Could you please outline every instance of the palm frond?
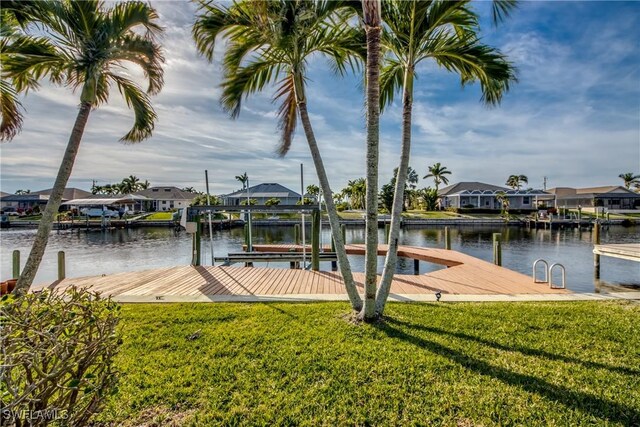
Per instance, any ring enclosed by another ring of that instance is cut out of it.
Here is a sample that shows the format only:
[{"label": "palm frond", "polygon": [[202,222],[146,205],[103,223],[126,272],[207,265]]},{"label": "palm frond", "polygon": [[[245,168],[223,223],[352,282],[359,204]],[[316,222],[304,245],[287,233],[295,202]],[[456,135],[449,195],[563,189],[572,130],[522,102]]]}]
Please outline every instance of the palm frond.
[{"label": "palm frond", "polygon": [[217,37],[225,32],[232,21],[229,16],[230,12],[228,8],[209,1],[208,2],[200,1],[199,9],[201,12],[197,17],[192,29],[192,34],[195,41],[197,50],[210,61],[212,60]]},{"label": "palm frond", "polygon": [[135,34],[122,35],[121,41],[117,49],[110,50],[110,59],[116,61],[129,61],[139,66],[143,72],[148,81],[148,86],[147,93],[154,95],[160,92],[164,83],[164,71],[162,66],[164,62],[164,57],[160,48],[157,44],[152,41]]},{"label": "palm frond", "polygon": [[518,7],[518,0],[492,0],[492,15],[494,26],[502,22],[509,17],[512,12]]},{"label": "palm frond", "polygon": [[381,112],[388,106],[392,104],[396,93],[402,90],[404,74],[404,68],[400,62],[394,59],[387,59],[382,68],[380,74],[380,100]]},{"label": "palm frond", "polygon": [[277,148],[276,152],[280,157],[284,157],[290,149],[297,124],[297,104],[294,75],[291,74],[281,81],[273,102],[283,100],[278,110],[278,127],[281,131],[281,137],[279,146]]},{"label": "palm frond", "polygon": [[16,91],[9,82],[0,79],[0,110],[1,114],[0,131],[0,141],[11,141],[21,130],[23,121],[22,106],[18,99],[18,95]]},{"label": "palm frond", "polygon": [[108,12],[109,24],[114,34],[124,35],[128,34],[132,28],[139,26],[143,27],[147,32],[146,36],[152,38],[163,33],[163,28],[157,22],[159,17],[156,11],[146,3],[139,1],[128,1],[125,3],[118,3]]},{"label": "palm frond", "polygon": [[123,142],[139,142],[151,136],[157,116],[152,106],[149,98],[141,88],[132,81],[123,77],[112,74],[108,74],[109,78],[116,82],[119,90],[129,107],[133,110],[135,118],[133,128],[119,140]]},{"label": "palm frond", "polygon": [[236,118],[240,114],[242,98],[259,91],[269,84],[274,82],[277,78],[282,66],[280,63],[260,58],[229,73],[226,73],[222,85],[223,91],[220,102],[224,110],[230,114],[232,118]]}]

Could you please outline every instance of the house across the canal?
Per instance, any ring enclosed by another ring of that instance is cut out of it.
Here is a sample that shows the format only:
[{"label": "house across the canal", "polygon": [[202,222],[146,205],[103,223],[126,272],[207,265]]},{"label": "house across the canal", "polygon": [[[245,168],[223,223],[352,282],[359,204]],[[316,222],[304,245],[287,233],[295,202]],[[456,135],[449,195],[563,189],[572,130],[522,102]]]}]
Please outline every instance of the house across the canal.
[{"label": "house across the canal", "polygon": [[240,205],[247,200],[248,197],[255,200],[258,205],[264,205],[268,199],[276,199],[280,200],[279,204],[284,205],[294,205],[302,199],[300,194],[277,183],[263,183],[248,188],[248,190],[244,189],[225,195],[220,196],[222,199],[224,205]]},{"label": "house across the canal", "polygon": [[526,189],[519,190],[478,182],[460,182],[443,188],[438,191],[440,207],[444,208],[463,209],[479,209],[500,211],[502,208],[502,203],[498,197],[504,196],[508,201],[510,210],[532,211],[537,209],[542,206],[555,206],[555,195],[542,190]]},{"label": "house across the canal", "polygon": [[640,194],[634,192],[621,186],[604,186],[600,187],[580,188],[559,187],[547,190],[556,196],[557,206],[575,209],[579,207],[586,211],[594,211],[596,207],[601,207],[612,213],[631,210],[637,211],[640,207]]}]

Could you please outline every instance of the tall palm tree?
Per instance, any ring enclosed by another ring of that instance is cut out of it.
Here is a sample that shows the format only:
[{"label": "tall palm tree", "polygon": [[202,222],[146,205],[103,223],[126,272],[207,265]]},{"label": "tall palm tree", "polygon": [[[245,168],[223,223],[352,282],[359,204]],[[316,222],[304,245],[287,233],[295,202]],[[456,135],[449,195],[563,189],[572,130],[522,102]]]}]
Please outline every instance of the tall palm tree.
[{"label": "tall palm tree", "polygon": [[630,189],[632,184],[633,185],[637,183],[640,183],[640,175],[634,175],[633,173],[629,172],[628,173],[624,173],[619,175],[619,179],[620,177],[624,182],[624,186],[626,189]]},{"label": "tall palm tree", "polygon": [[528,183],[528,177],[524,175],[510,175],[507,180],[505,184],[513,189],[521,190],[519,189],[521,188],[523,183]]},{"label": "tall palm tree", "polygon": [[366,200],[365,265],[365,296],[363,309],[357,317],[362,320],[371,321],[376,318],[375,300],[377,285],[378,217],[378,179],[379,157],[379,128],[380,106],[380,76],[381,50],[380,39],[382,31],[382,0],[362,0],[362,12],[363,22],[366,34],[366,45],[367,49],[365,79],[366,83],[366,170],[367,187]]},{"label": "tall palm tree", "polygon": [[[417,64],[433,59],[439,66],[460,76],[462,83],[480,82],[482,93],[482,101],[489,105],[497,105],[515,77],[515,70],[505,57],[496,49],[481,43],[478,37],[479,25],[477,16],[468,6],[468,1],[423,0],[407,1],[395,0],[383,3],[383,18],[388,28],[383,34],[382,43],[388,54],[380,79],[382,105],[391,103],[395,94],[402,86],[402,100],[403,110],[401,154],[393,204],[388,251],[376,300],[377,315],[382,315],[389,293],[397,261],[397,249],[405,179],[410,157],[413,90]],[[509,5],[502,6],[497,11],[509,11]]]},{"label": "tall palm tree", "polygon": [[242,185],[242,189],[245,189],[246,185],[247,184],[249,179],[247,173],[245,172],[241,175],[239,175],[234,178],[239,181]]},{"label": "tall palm tree", "polygon": [[[129,107],[133,109],[135,118],[133,128],[120,140],[126,142],[140,142],[151,135],[156,117],[148,95],[158,93],[163,85],[162,54],[154,38],[162,32],[156,21],[158,17],[154,9],[145,3],[133,1],[118,3],[109,8],[99,0],[67,1],[7,2],[3,7],[26,18],[32,25],[25,27],[25,35],[32,31],[46,40],[47,55],[30,55],[18,49],[10,48],[3,52],[2,77],[18,83],[18,91],[23,88],[21,80],[33,78],[41,79],[46,77],[54,83],[61,84],[80,90],[79,110],[48,202],[44,212],[28,259],[16,287],[16,292],[21,295],[27,291],[32,283],[44,253],[55,216],[58,211],[64,190],[70,176],[90,112],[108,101],[110,84],[115,84]],[[143,90],[126,76],[124,66],[127,62],[140,67],[149,83],[147,90]]]},{"label": "tall palm tree", "polygon": [[357,66],[357,62],[363,55],[357,29],[347,24],[352,13],[346,1],[275,0],[271,1],[236,1],[227,7],[201,0],[199,14],[194,25],[193,32],[198,50],[211,61],[218,36],[228,41],[223,60],[224,76],[221,101],[224,108],[235,118],[240,114],[242,98],[261,90],[274,83],[279,84],[273,100],[279,102],[279,127],[282,132],[280,144],[277,150],[280,155],[285,155],[290,148],[299,115],[310,150],[321,188],[324,196],[341,273],[353,308],[359,310],[362,303],[353,279],[339,226],[339,220],[328,179],[309,116],[307,107],[306,76],[309,58],[317,53],[329,58],[337,72],[343,73]]},{"label": "tall palm tree", "polygon": [[349,198],[349,202],[351,209],[362,209],[365,207],[365,203],[367,188],[367,186],[365,178],[360,178],[348,181],[347,185],[342,191],[343,195]]},{"label": "tall palm tree", "polygon": [[148,180],[144,180],[146,181],[139,183],[139,190],[145,190],[149,188],[150,188],[151,184]]},{"label": "tall palm tree", "polygon": [[139,178],[131,174],[129,177],[123,179],[120,185],[120,187],[122,194],[129,194],[138,191],[140,182]]},{"label": "tall palm tree", "polygon": [[445,166],[441,166],[441,162],[438,162],[433,165],[428,167],[428,174],[423,177],[423,179],[433,178],[436,192],[437,192],[441,183],[447,185],[448,185],[449,181],[445,175],[449,175],[452,173]]}]

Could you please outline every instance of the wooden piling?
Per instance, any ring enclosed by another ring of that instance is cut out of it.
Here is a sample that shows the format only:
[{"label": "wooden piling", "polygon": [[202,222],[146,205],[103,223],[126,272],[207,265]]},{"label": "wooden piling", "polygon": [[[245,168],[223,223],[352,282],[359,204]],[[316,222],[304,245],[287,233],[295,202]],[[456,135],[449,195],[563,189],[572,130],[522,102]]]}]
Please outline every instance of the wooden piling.
[{"label": "wooden piling", "polygon": [[65,252],[63,251],[59,251],[57,255],[58,255],[58,263],[57,267],[58,273],[58,280],[62,280],[65,279],[66,275],[66,269]]},{"label": "wooden piling", "polygon": [[[600,255],[594,253],[594,279],[599,281],[600,277]],[[601,227],[599,222],[596,222],[593,229],[593,239],[594,245],[600,245],[600,235]]]},{"label": "wooden piling", "polygon": [[385,241],[386,244],[389,244],[390,228],[390,223],[389,223],[385,221],[384,225]]},{"label": "wooden piling", "polygon": [[12,255],[13,261],[13,273],[12,278],[17,279],[19,278],[20,274],[20,251],[18,250],[14,250]]},{"label": "wooden piling", "polygon": [[420,274],[420,270],[419,266],[420,264],[418,259],[414,259],[414,275],[418,275]]},{"label": "wooden piling", "polygon": [[343,241],[343,242],[346,246],[347,243],[346,238],[346,226],[345,224],[341,224],[341,230]]},{"label": "wooden piling", "polygon": [[450,230],[448,226],[446,226],[444,230],[445,242],[445,249],[447,250],[451,250],[451,237]]},{"label": "wooden piling", "polygon": [[493,233],[493,261],[495,265],[502,266],[502,261],[501,238],[501,233]]},{"label": "wooden piling", "polygon": [[294,227],[294,241],[296,245],[300,245],[300,235],[301,237],[300,228],[300,224],[295,224]]},{"label": "wooden piling", "polygon": [[[335,241],[332,236],[331,241],[331,252],[335,253],[336,251]],[[331,271],[337,271],[337,262],[335,261],[331,261]]]},{"label": "wooden piling", "polygon": [[312,229],[311,244],[312,248],[311,261],[311,267],[313,271],[319,271],[319,267],[320,237],[320,212],[314,210],[311,215],[312,219]]},{"label": "wooden piling", "polygon": [[201,265],[201,233],[200,220],[199,216],[196,216],[195,219],[196,226],[195,231],[192,238],[192,265],[197,266]]}]

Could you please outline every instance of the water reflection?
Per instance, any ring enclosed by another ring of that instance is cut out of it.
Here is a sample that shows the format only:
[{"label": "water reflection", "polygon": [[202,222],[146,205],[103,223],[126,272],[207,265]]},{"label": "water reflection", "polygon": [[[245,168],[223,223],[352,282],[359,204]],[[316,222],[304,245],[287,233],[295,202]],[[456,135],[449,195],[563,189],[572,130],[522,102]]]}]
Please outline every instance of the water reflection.
[{"label": "water reflection", "polygon": [[[191,261],[191,237],[184,232],[177,232],[171,228],[143,228],[102,231],[71,230],[52,233],[42,266],[36,280],[42,282],[56,279],[56,252],[63,249],[67,254],[67,273],[69,277],[75,277],[187,264]],[[488,261],[492,259],[492,233],[501,233],[503,250],[503,266],[530,275],[533,261],[543,257],[550,263],[562,263],[567,269],[567,285],[571,290],[593,292],[596,286],[593,277],[592,231],[588,230],[567,229],[561,230],[540,230],[501,226],[471,226],[450,229],[452,248]],[[597,286],[604,292],[627,289],[631,286],[640,286],[640,263],[601,257],[601,281]],[[15,248],[22,252],[22,266],[26,259],[35,230],[8,229],[0,232],[0,274],[3,279],[11,275],[11,253]],[[400,244],[428,247],[444,247],[445,235],[443,227],[411,228],[407,227],[400,232]],[[294,226],[259,226],[252,230],[254,244],[292,243],[294,239]],[[244,229],[213,231],[214,255],[221,256],[227,253],[240,251],[244,240]],[[640,241],[640,227],[612,227],[601,232],[602,243],[623,243]],[[365,230],[361,227],[346,227],[346,237],[348,243],[365,243]],[[209,266],[211,258],[208,234],[202,241],[202,260]],[[413,274],[413,261],[401,258],[398,262],[398,272]],[[364,258],[350,257],[354,270],[363,271]],[[432,271],[443,267],[421,262],[420,273]],[[330,244],[330,231],[324,228],[321,238],[323,244]],[[379,229],[380,242],[384,241],[384,229]],[[379,270],[382,269],[384,259],[379,257]],[[272,263],[268,266],[289,266]],[[328,263],[320,268],[330,269]],[[311,230],[307,227],[307,240]]]}]

